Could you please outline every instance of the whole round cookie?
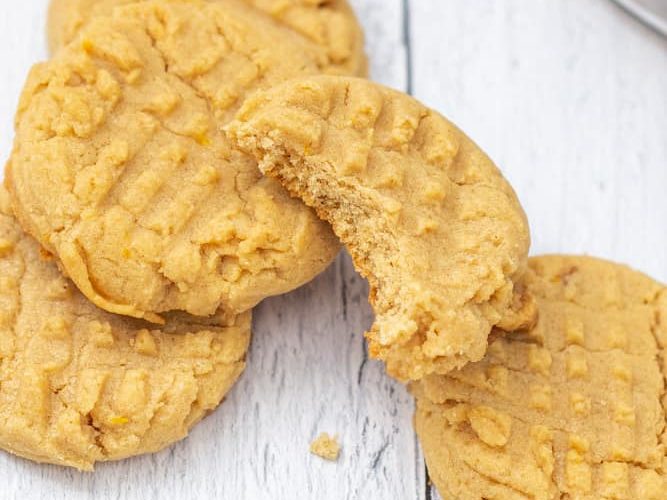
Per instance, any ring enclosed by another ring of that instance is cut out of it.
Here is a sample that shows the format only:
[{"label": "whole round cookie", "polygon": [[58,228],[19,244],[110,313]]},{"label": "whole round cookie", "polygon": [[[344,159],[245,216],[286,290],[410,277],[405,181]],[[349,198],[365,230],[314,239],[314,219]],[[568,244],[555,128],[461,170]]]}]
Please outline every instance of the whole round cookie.
[{"label": "whole round cookie", "polygon": [[472,499],[622,499],[663,500],[667,491],[666,418],[667,288],[624,266],[586,257],[546,256],[531,259],[525,282],[539,306],[539,319],[535,326],[494,340],[485,359],[444,376],[433,375],[412,386],[417,399],[416,425],[431,477],[443,498]]},{"label": "whole round cookie", "polygon": [[261,169],[318,212],[350,250],[357,269],[371,282],[370,298],[377,318],[368,335],[371,355],[387,361],[388,372],[400,379],[418,379],[432,372],[442,373],[483,357],[492,327],[512,328],[533,318],[529,299],[513,286],[525,268],[529,242],[529,230],[525,215],[513,191],[491,160],[453,124],[408,96],[362,79],[323,76],[294,80],[250,97],[227,130],[231,139],[259,160]]},{"label": "whole round cookie", "polygon": [[[225,4],[234,2],[247,4],[257,15],[268,16],[277,23],[299,34],[303,42],[313,47],[317,47],[322,53],[320,64],[324,72],[336,74],[346,74],[366,77],[368,70],[367,59],[364,50],[364,34],[347,0],[208,0]],[[90,18],[111,13],[114,7],[144,0],[51,0],[47,25],[49,45],[52,54],[72,40]]]},{"label": "whole round cookie", "polygon": [[218,405],[243,371],[250,338],[250,312],[223,322],[201,321],[183,314],[171,315],[160,329],[143,321],[109,314],[92,305],[58,270],[56,265],[32,238],[24,234],[10,211],[7,193],[0,186],[0,448],[25,458],[88,470],[98,461],[109,461],[159,450],[185,437],[192,426]]},{"label": "whole round cookie", "polygon": [[201,316],[212,314],[221,306],[232,313],[246,311],[265,297],[293,290],[323,270],[337,254],[340,245],[328,226],[300,201],[291,198],[280,184],[261,175],[254,160],[232,147],[221,131],[249,91],[271,85],[297,74],[318,72],[317,65],[300,44],[268,22],[232,5],[191,0],[144,1],[115,9],[111,18],[95,17],[72,43],[58,52],[51,61],[33,67],[23,92],[16,120],[16,139],[6,178],[17,216],[25,229],[60,259],[63,269],[89,299],[104,310],[160,322],[159,313],[177,309]]}]

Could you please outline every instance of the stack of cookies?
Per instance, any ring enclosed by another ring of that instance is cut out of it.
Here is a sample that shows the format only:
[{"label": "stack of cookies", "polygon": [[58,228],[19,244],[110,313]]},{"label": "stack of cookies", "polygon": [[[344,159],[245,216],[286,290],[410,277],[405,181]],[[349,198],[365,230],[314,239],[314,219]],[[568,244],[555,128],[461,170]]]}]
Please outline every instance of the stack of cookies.
[{"label": "stack of cookies", "polygon": [[189,428],[217,406],[242,372],[250,340],[251,310],[262,299],[294,289],[326,269],[341,247],[331,228],[277,182],[262,175],[255,160],[233,144],[222,131],[250,93],[301,76],[323,73],[366,75],[362,33],[348,4],[344,1],[203,0],[53,0],[50,10],[49,37],[53,59],[31,69],[17,111],[15,147],[5,173],[6,191],[0,191],[0,447],[33,460],[91,469],[96,461],[113,460],[160,449],[186,436]]},{"label": "stack of cookies", "polygon": [[49,27],[52,60],[32,68],[18,107],[15,142],[0,196],[0,447],[33,460],[89,469],[97,462],[156,451],[184,437],[192,426],[220,403],[243,370],[250,337],[251,309],[264,298],[295,289],[325,269],[344,244],[359,272],[369,280],[376,319],[367,335],[370,355],[385,362],[388,374],[409,384],[417,402],[416,426],[433,480],[445,499],[667,498],[666,405],[667,292],[663,286],[625,267],[585,257],[548,256],[528,259],[530,236],[526,217],[514,191],[491,160],[451,122],[408,96],[367,81],[362,32],[346,0],[52,0]]}]

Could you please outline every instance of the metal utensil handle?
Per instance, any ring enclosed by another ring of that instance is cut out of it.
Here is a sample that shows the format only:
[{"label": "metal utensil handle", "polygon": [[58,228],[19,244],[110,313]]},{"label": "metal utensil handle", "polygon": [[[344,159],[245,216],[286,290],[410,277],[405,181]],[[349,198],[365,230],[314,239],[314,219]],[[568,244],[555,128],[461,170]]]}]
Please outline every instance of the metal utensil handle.
[{"label": "metal utensil handle", "polygon": [[667,38],[667,20],[639,4],[632,0],[611,0],[638,20],[658,33]]}]

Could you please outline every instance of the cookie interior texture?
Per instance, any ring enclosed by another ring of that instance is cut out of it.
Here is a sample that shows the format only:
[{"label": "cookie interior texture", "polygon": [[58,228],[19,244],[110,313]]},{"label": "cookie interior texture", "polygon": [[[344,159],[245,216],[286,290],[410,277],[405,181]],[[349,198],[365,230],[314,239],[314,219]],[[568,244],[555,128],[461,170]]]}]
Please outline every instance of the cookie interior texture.
[{"label": "cookie interior texture", "polygon": [[0,448],[28,459],[90,470],[97,461],[114,460],[159,450],[185,437],[192,426],[218,405],[243,371],[250,338],[251,314],[205,321],[182,314],[172,314],[160,329],[143,321],[109,314],[92,305],[58,270],[56,265],[34,240],[23,232],[11,214],[7,193],[0,187]]},{"label": "cookie interior texture", "polygon": [[667,466],[665,425],[667,398],[665,392],[667,332],[667,289],[649,278],[626,267],[586,257],[547,256],[531,259],[525,280],[527,288],[535,297],[541,314],[534,328],[510,333],[492,343],[484,360],[444,376],[431,376],[412,386],[417,399],[416,426],[426,457],[431,478],[444,498],[471,499],[625,499],[662,500],[667,490]]},{"label": "cookie interior texture", "polygon": [[72,43],[58,52],[51,61],[33,67],[23,92],[16,119],[16,140],[6,176],[16,214],[25,229],[58,258],[65,271],[89,299],[104,310],[160,322],[159,313],[176,309],[203,316],[213,314],[220,305],[233,313],[247,310],[266,297],[295,289],[322,271],[339,251],[339,244],[329,227],[301,202],[291,198],[277,181],[263,177],[253,159],[234,148],[221,132],[249,91],[282,81],[297,74],[318,72],[316,58],[289,31],[281,30],[268,21],[248,13],[248,7],[192,0],[143,1],[114,9],[112,17],[95,17]]},{"label": "cookie interior texture", "polygon": [[432,372],[442,373],[483,357],[492,327],[512,328],[531,321],[534,313],[529,300],[513,285],[524,270],[529,246],[529,230],[525,215],[513,191],[489,158],[453,124],[408,96],[361,79],[320,76],[291,81],[249,98],[227,130],[230,139],[259,160],[262,171],[279,181],[327,221],[350,251],[357,269],[369,279],[376,320],[368,335],[371,355],[386,361],[389,373],[401,379],[418,379]]},{"label": "cookie interior texture", "polygon": [[[368,66],[364,50],[364,34],[347,0],[208,0],[224,5],[245,5],[254,11],[256,15],[268,16],[276,23],[292,30],[299,35],[303,43],[308,45],[310,50],[316,49],[321,53],[318,62],[323,72],[335,74],[345,74],[363,77],[367,76]],[[143,0],[52,0],[50,5],[47,29],[50,49],[52,53],[72,41],[89,20],[97,16],[110,14],[114,7],[138,2]]]}]

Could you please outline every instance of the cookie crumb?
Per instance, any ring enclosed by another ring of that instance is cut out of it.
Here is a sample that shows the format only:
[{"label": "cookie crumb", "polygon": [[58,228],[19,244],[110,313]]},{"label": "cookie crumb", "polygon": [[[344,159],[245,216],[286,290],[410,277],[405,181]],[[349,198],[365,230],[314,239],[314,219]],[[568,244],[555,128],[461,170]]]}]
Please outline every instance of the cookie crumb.
[{"label": "cookie crumb", "polygon": [[310,452],[326,460],[333,461],[337,461],[339,457],[341,448],[336,436],[331,436],[327,433],[322,433],[310,444]]}]

